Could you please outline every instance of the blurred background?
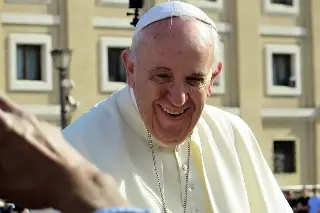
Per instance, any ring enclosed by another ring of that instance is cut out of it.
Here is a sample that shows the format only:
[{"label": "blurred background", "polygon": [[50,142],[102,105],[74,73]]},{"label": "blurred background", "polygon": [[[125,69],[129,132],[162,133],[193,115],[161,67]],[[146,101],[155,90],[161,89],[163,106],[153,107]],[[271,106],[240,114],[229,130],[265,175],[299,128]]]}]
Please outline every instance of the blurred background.
[{"label": "blurred background", "polygon": [[[280,186],[291,193],[301,192],[302,189],[312,189],[320,183],[320,128],[319,117],[320,95],[320,16],[320,0],[184,0],[201,8],[215,21],[217,29],[222,38],[220,45],[224,66],[223,71],[214,84],[214,95],[208,99],[208,104],[216,106],[242,117],[252,129],[259,142],[264,155],[275,175]],[[125,85],[125,70],[120,58],[121,51],[130,46],[133,26],[136,22],[135,15],[141,14],[163,0],[130,1],[126,0],[6,0],[0,2],[0,89],[24,109],[53,124],[64,127],[97,103],[104,99]]]}]

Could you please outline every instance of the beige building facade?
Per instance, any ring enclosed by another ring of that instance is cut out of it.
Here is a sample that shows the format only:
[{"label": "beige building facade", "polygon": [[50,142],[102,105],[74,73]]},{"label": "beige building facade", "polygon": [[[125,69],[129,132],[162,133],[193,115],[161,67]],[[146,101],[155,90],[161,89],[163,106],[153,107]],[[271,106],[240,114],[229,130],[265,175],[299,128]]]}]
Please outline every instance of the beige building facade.
[{"label": "beige building facade", "polygon": [[[215,85],[215,94],[209,99],[208,103],[222,108],[243,118],[254,131],[264,155],[282,187],[297,189],[306,184],[320,184],[320,123],[317,113],[320,103],[320,26],[319,0],[185,0],[200,7],[213,19],[222,38],[221,47],[224,64],[223,71]],[[119,59],[120,51],[131,44],[131,36],[133,29],[129,24],[133,17],[126,17],[128,10],[128,0],[5,0],[0,2],[0,90],[27,110],[54,124],[59,124],[59,84],[58,73],[53,66],[50,51],[57,48],[68,48],[73,50],[72,60],[70,65],[69,76],[77,84],[71,93],[82,104],[73,115],[74,119],[124,85],[123,67]],[[163,1],[157,0],[145,0],[145,7],[142,12]]]}]

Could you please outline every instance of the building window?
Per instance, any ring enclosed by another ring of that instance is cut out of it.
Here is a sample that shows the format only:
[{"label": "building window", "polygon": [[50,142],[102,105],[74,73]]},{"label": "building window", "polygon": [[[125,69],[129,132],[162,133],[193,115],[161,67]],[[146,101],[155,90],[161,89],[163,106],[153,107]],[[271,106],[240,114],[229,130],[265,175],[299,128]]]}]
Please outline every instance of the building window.
[{"label": "building window", "polygon": [[220,83],[221,85],[220,80],[220,76],[219,76],[214,80],[213,85],[215,87],[219,87]]},{"label": "building window", "polygon": [[264,2],[264,10],[265,12],[270,14],[287,15],[298,15],[300,10],[300,0],[263,0]]},{"label": "building window", "polygon": [[20,80],[29,80],[40,81],[42,80],[41,67],[41,45],[34,45],[18,44],[17,47],[17,79]]},{"label": "building window", "polygon": [[100,40],[100,76],[101,74],[100,90],[103,92],[108,92],[112,93],[120,89],[126,85],[126,71],[123,63],[121,59],[121,54],[124,49],[130,47],[131,43],[131,38],[127,37],[102,37]]},{"label": "building window", "polygon": [[266,65],[267,87],[267,94],[270,95],[290,96],[293,95],[297,96],[301,94],[301,68],[300,47],[296,45],[266,45],[265,52],[266,59],[265,61]]},{"label": "building window", "polygon": [[222,69],[220,73],[216,78],[213,83],[213,96],[217,94],[224,94],[225,92],[225,71],[227,70],[225,66],[226,66],[225,59],[225,46],[223,41],[221,41],[220,44],[220,54],[222,65]]},{"label": "building window", "polygon": [[295,85],[295,81],[293,69],[292,64],[293,56],[290,54],[278,54],[276,53],[272,55],[273,67],[273,85],[280,86],[293,87],[294,89]]},{"label": "building window", "polygon": [[293,6],[293,0],[272,0],[270,1],[274,4],[281,4],[291,6]]},{"label": "building window", "polygon": [[274,141],[273,143],[274,163],[274,173],[278,174],[281,173],[295,173],[296,171],[296,152],[295,141]]},{"label": "building window", "polygon": [[8,85],[10,90],[15,91],[51,91],[53,87],[52,78],[53,73],[52,68],[52,61],[51,57],[50,52],[52,48],[52,41],[51,36],[47,35],[35,34],[10,34],[8,39],[9,43],[8,48],[9,76],[10,80]]},{"label": "building window", "polygon": [[126,82],[126,70],[121,58],[121,54],[125,48],[112,47],[108,47],[108,69],[109,71],[107,80],[108,80],[111,82]]}]

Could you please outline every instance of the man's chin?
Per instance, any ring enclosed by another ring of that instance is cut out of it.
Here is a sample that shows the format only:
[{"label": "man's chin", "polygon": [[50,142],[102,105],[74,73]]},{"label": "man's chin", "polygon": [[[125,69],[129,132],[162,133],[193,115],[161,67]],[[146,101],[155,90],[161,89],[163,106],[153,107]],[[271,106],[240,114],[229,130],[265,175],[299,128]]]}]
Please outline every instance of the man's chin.
[{"label": "man's chin", "polygon": [[185,140],[188,135],[186,132],[180,132],[181,130],[179,132],[170,130],[166,131],[160,130],[162,131],[156,131],[155,129],[155,137],[157,140],[165,145],[171,146],[172,145],[178,145],[185,141]]},{"label": "man's chin", "polygon": [[166,145],[177,145],[185,141],[185,140],[190,133],[191,132],[190,127],[192,121],[191,117],[182,120],[173,124],[165,119],[161,116],[161,115],[157,114],[153,118],[151,134],[160,142]]}]

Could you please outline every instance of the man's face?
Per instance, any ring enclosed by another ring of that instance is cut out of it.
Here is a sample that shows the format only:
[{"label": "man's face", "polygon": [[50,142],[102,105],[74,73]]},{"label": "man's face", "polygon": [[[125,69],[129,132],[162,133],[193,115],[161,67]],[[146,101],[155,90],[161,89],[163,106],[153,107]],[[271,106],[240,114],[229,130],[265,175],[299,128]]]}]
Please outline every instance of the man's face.
[{"label": "man's face", "polygon": [[308,189],[307,188],[303,188],[302,190],[302,194],[303,196],[307,196],[308,194]]},{"label": "man's face", "polygon": [[140,40],[140,44],[135,53],[136,60],[130,60],[129,53],[124,51],[123,60],[126,66],[127,72],[128,83],[134,90],[139,110],[147,129],[155,138],[168,145],[172,145],[180,143],[188,136],[198,121],[208,96],[211,95],[212,85],[214,79],[221,70],[221,63],[218,67],[213,67],[213,45],[219,44],[213,44],[210,27],[196,20],[185,20],[174,18],[155,23],[145,28],[141,34]]}]

